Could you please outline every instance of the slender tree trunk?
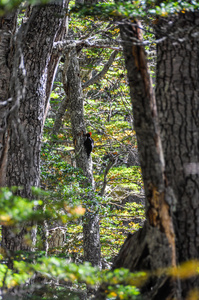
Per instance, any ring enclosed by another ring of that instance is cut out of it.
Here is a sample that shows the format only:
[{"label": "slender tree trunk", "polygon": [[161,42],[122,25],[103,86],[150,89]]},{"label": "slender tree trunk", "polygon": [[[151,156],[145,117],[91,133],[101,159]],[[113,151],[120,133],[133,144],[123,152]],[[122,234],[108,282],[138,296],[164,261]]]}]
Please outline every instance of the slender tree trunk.
[{"label": "slender tree trunk", "polygon": [[13,38],[16,26],[16,19],[17,15],[16,10],[8,15],[0,18],[0,67],[1,65],[0,72],[0,186],[4,186],[5,184],[6,165],[7,159],[7,155],[9,139],[7,128],[8,124],[8,120],[9,110],[11,104],[10,93],[10,89],[9,87],[11,74],[10,67],[10,59],[9,59],[12,55],[11,47],[11,43]]},{"label": "slender tree trunk", "polygon": [[[92,163],[92,159],[91,155],[88,159],[85,149],[84,144],[84,135],[86,132],[84,121],[84,115],[83,100],[81,83],[79,65],[78,59],[77,55],[76,50],[71,50],[69,61],[66,60],[67,67],[65,64],[64,70],[67,72],[64,75],[64,85],[67,95],[69,103],[71,119],[72,132],[75,150],[75,155],[77,166],[83,170],[83,173],[86,178],[84,182],[84,187],[90,187],[90,191],[88,192],[87,199],[90,202],[94,196],[94,184]],[[99,228],[99,216],[95,210],[95,206],[93,206],[93,212],[91,213],[87,210],[85,215],[83,219],[83,240],[84,256],[85,260],[90,262],[96,266],[101,266],[101,250]]]},{"label": "slender tree trunk", "polygon": [[[66,112],[66,108],[69,113],[69,103],[67,95],[68,95],[68,87],[67,82],[64,82],[64,88],[66,93],[66,97],[64,98],[60,104],[58,111],[56,115],[54,124],[52,132],[52,135],[57,135],[62,124],[62,120]],[[107,63],[105,64],[103,69],[93,77],[83,84],[82,89],[82,90],[93,84],[99,80],[107,73],[115,58],[118,53],[118,51],[116,50],[114,51],[113,51]],[[70,54],[69,51],[66,55],[65,53],[65,62],[64,67],[65,65],[66,71],[64,68],[63,73],[65,74],[67,73],[67,69],[69,64],[69,60]]]},{"label": "slender tree trunk", "polygon": [[[21,196],[32,199],[32,194],[31,187],[39,187],[40,165],[40,151],[43,127],[50,90],[59,58],[58,56],[53,56],[53,45],[56,40],[62,38],[65,31],[65,24],[64,9],[66,6],[66,1],[60,1],[44,6],[37,6],[33,7],[30,17],[26,23],[22,24],[15,37],[14,45],[15,51],[12,64],[10,86],[10,90],[12,101],[12,106],[9,114],[9,131],[10,141],[7,159],[6,180],[6,185],[11,186],[20,186],[24,188],[19,192]],[[17,231],[7,227],[3,227],[2,236],[2,246],[9,250],[27,250],[31,248],[24,240],[24,236],[27,232],[27,228],[18,228]]]}]

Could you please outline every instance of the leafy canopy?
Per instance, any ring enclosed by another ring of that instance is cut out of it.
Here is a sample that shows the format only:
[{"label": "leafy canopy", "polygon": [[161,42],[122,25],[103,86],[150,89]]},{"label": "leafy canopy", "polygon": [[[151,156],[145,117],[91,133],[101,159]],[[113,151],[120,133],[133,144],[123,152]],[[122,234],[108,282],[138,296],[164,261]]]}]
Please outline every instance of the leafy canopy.
[{"label": "leafy canopy", "polygon": [[133,18],[146,18],[154,16],[165,16],[169,14],[177,13],[182,12],[189,10],[193,11],[194,10],[199,9],[199,4],[196,0],[189,1],[185,1],[177,0],[179,1],[167,0],[165,1],[149,0],[127,1],[116,1],[114,2],[110,1],[107,3],[100,3],[93,5],[80,4],[72,8],[70,12],[78,13],[79,17],[83,17],[87,15],[91,15],[96,16],[107,19],[112,18],[116,19]]}]

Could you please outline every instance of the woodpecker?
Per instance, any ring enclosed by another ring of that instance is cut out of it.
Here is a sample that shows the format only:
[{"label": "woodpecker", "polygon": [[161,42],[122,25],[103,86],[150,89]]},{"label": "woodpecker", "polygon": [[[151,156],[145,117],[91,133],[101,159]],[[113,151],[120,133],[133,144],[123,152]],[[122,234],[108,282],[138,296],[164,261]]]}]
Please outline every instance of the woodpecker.
[{"label": "woodpecker", "polygon": [[92,133],[90,132],[88,133],[87,133],[84,135],[85,137],[84,145],[86,150],[87,156],[89,159],[90,154],[92,151],[94,146],[94,142],[92,138],[91,139],[91,135]]}]

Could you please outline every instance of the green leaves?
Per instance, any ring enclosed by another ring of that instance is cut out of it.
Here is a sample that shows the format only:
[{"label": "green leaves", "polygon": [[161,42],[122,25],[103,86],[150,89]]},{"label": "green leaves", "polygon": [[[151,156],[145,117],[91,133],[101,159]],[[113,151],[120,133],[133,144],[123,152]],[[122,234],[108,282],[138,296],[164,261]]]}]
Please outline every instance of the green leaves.
[{"label": "green leaves", "polygon": [[43,4],[47,4],[52,0],[27,0],[29,1],[21,0],[1,0],[0,3],[0,16],[2,16],[11,11],[17,8],[22,4],[23,6],[24,7],[28,5],[36,5],[40,4],[45,5]]},{"label": "green leaves", "polygon": [[20,197],[21,196],[14,195],[13,191],[17,190],[14,187],[11,191],[7,188],[2,188],[0,191],[0,224],[3,225],[13,225],[18,223],[19,222],[23,222],[32,220],[36,220],[40,219],[41,215],[39,211],[33,209],[42,205],[43,204],[42,200],[35,200],[31,201],[28,199]]},{"label": "green leaves", "polygon": [[22,223],[26,223],[32,221],[36,221],[40,223],[47,219],[56,220],[61,220],[65,223],[69,221],[73,220],[85,214],[85,210],[79,203],[74,204],[70,203],[65,199],[55,202],[51,200],[49,193],[45,193],[38,189],[33,188],[33,192],[38,198],[38,196],[44,200],[32,200],[24,198],[14,194],[15,188],[11,190],[7,188],[2,188],[0,191],[0,225],[9,226],[17,225],[18,227]]},{"label": "green leaves", "polygon": [[[92,286],[96,285],[105,284],[110,285],[106,292],[109,300],[109,296],[119,296],[119,299],[127,299],[128,296],[135,296],[139,295],[138,289],[134,286],[130,286],[124,287],[123,283],[129,283],[133,282],[138,283],[137,277],[141,282],[141,278],[145,277],[144,273],[140,273],[136,274],[131,273],[126,269],[117,269],[112,272],[107,270],[101,271],[99,269],[92,267],[89,263],[85,263],[80,265],[79,266],[73,263],[69,263],[66,259],[64,259],[53,257],[44,257],[36,259],[35,264],[29,263],[26,261],[14,261],[14,270],[9,269],[6,265],[0,264],[0,287],[8,288],[12,288],[20,284],[25,283],[29,279],[36,273],[40,278],[46,278],[51,284],[57,282],[61,281],[64,283],[68,282],[85,283]],[[116,293],[113,295],[112,290]],[[56,288],[54,292],[56,295]],[[64,288],[67,289],[67,286]]]},{"label": "green leaves", "polygon": [[137,166],[133,166],[128,168],[125,167],[127,166],[118,166],[120,167],[115,167],[110,170],[108,177],[110,184],[112,184],[115,186],[119,187],[128,188],[135,192],[139,192],[140,188],[142,184],[142,179],[141,168]]},{"label": "green leaves", "polygon": [[[77,13],[79,17],[87,16],[89,15],[93,16],[97,16],[103,19],[108,19],[112,18],[117,19],[126,18],[130,19],[139,18],[148,18],[149,14],[152,16],[166,16],[169,14],[178,13],[190,10],[192,11],[198,9],[199,9],[199,4],[194,0],[189,3],[186,1],[179,1],[181,0],[175,1],[170,0],[162,1],[156,1],[146,0],[140,1],[116,1],[116,3],[100,3],[92,6],[88,5],[79,5],[72,8],[71,12]],[[158,5],[156,5],[157,2],[162,2]]]},{"label": "green leaves", "polygon": [[170,15],[168,14],[181,13],[185,13],[185,11],[191,11],[195,10],[199,8],[199,4],[195,1],[192,1],[192,3],[188,3],[187,1],[174,1],[168,0],[163,2],[158,6],[153,7],[155,8],[149,8],[148,12],[152,15],[156,15],[164,17]]},{"label": "green leaves", "polygon": [[102,203],[101,206],[107,207],[106,212],[101,213],[100,230],[102,249],[102,254],[107,260],[111,260],[113,256],[117,254],[125,239],[128,233],[132,233],[137,230],[141,227],[140,223],[145,220],[145,213],[143,205],[132,202],[124,204],[114,201],[110,198],[109,202]]},{"label": "green leaves", "polygon": [[[34,263],[26,261],[23,257],[17,261],[15,261],[13,270],[9,269],[5,264],[0,264],[0,288],[6,289],[15,287],[26,282],[35,275],[36,273],[40,281],[45,278],[45,287],[51,287],[51,290],[46,290],[44,298],[40,294],[38,299],[50,299],[51,292],[56,297],[58,297],[61,287],[65,295],[68,288],[67,282],[73,282],[77,288],[85,288],[85,284],[93,286],[97,284],[99,287],[101,284],[105,291],[106,299],[121,299],[125,300],[129,299],[136,300],[141,299],[139,289],[151,278],[163,276],[168,276],[174,279],[179,278],[185,279],[198,276],[199,262],[196,260],[188,261],[177,267],[154,270],[155,271],[139,272],[133,273],[126,269],[122,268],[111,271],[109,270],[103,270],[101,271],[97,268],[92,267],[89,263],[80,264],[78,265],[70,262],[63,258],[51,257],[34,258]],[[36,289],[41,290],[36,284],[34,287],[34,295],[38,294]],[[198,291],[194,294],[197,296],[192,299],[198,299]],[[25,290],[25,285],[23,288],[23,294]],[[58,283],[62,283],[59,287]],[[18,290],[19,296],[20,294],[20,290]],[[20,299],[24,299],[22,295]],[[62,299],[61,297],[57,299]]]}]

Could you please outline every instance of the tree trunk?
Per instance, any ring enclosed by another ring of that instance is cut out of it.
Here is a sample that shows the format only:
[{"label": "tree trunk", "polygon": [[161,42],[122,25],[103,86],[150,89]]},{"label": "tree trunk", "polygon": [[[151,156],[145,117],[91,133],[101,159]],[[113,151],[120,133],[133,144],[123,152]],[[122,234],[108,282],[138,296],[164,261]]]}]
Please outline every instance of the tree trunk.
[{"label": "tree trunk", "polygon": [[[124,44],[124,52],[129,81],[137,137],[146,196],[146,214],[147,220],[143,228],[126,239],[114,264],[114,268],[125,267],[132,271],[141,270],[156,270],[175,265],[181,262],[199,257],[198,218],[199,204],[198,200],[199,188],[198,184],[199,164],[199,137],[198,133],[199,85],[198,79],[199,69],[198,42],[198,27],[199,13],[190,12],[167,19],[161,19],[156,26],[157,38],[162,38],[166,33],[168,37],[158,44],[157,85],[156,92],[158,107],[158,115],[156,109],[156,103],[151,91],[151,87],[146,66],[144,50],[141,46],[130,44],[136,39],[140,43],[140,24],[135,21],[135,25],[121,25],[121,33]],[[151,277],[141,289],[144,299],[186,299],[190,291],[199,286],[197,276],[185,280],[170,278],[165,275],[156,277]]]},{"label": "tree trunk", "polygon": [[[9,130],[10,140],[7,160],[6,185],[11,186],[19,186],[23,187],[19,194],[32,200],[32,194],[31,187],[39,187],[40,165],[40,151],[45,114],[51,87],[59,57],[53,55],[53,45],[56,40],[62,38],[65,31],[65,22],[64,9],[66,5],[65,1],[53,3],[45,6],[37,6],[33,7],[30,17],[26,23],[22,24],[16,35],[14,45],[15,51],[12,65],[10,87],[12,102],[12,107],[9,113]],[[27,228],[18,228],[17,233],[9,228],[3,226],[2,237],[2,244],[6,249],[13,250],[27,250],[31,248],[24,240],[24,236],[27,232]]]},{"label": "tree trunk", "polygon": [[9,99],[10,95],[9,85],[11,73],[10,68],[9,58],[12,54],[11,48],[11,44],[16,27],[16,19],[17,15],[16,10],[6,16],[0,18],[0,67],[1,65],[0,72],[0,186],[4,186],[5,184],[6,165],[7,159],[7,154],[8,148],[9,138],[7,130],[7,126],[9,110],[11,99]]},{"label": "tree trunk", "polygon": [[[83,173],[86,178],[83,183],[84,187],[90,187],[90,191],[88,191],[87,200],[90,201],[94,198],[94,183],[92,163],[92,158],[90,154],[89,159],[85,150],[84,143],[84,135],[86,132],[84,121],[84,115],[83,100],[81,83],[79,65],[77,54],[75,49],[71,51],[69,61],[67,59],[64,67],[65,73],[63,77],[65,90],[68,98],[70,110],[72,131],[73,138],[75,151],[75,156],[77,167],[83,170]],[[84,259],[92,263],[92,265],[101,267],[101,250],[99,228],[99,217],[96,211],[96,207],[93,205],[93,212],[91,213],[87,210],[83,219],[83,237]]]},{"label": "tree trunk", "polygon": [[[162,32],[166,32],[170,36],[161,43],[157,45],[157,84],[156,91],[158,111],[163,149],[165,160],[165,173],[168,184],[171,185],[175,196],[175,202],[170,208],[173,213],[173,220],[175,225],[177,263],[193,259],[199,259],[199,163],[199,91],[199,40],[198,36],[199,16],[199,12],[189,12],[179,15],[168,22],[168,20],[163,20],[158,23],[156,28],[157,38],[162,37]],[[199,286],[199,281],[195,278],[186,281],[182,283],[182,299],[184,299],[189,290]]]}]

